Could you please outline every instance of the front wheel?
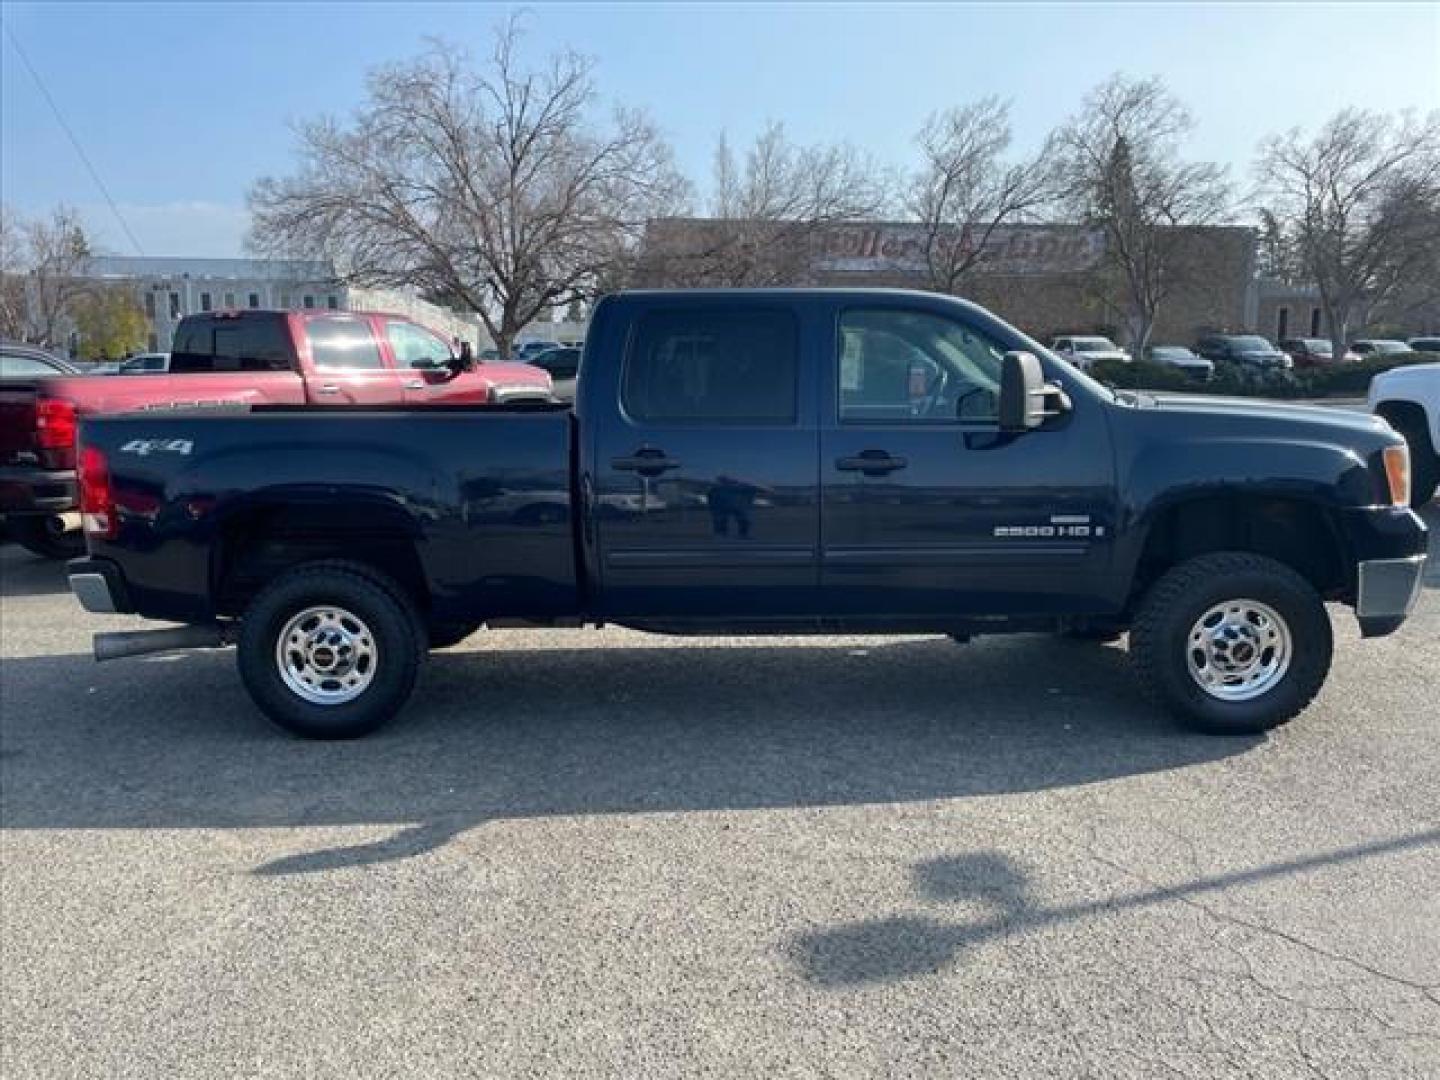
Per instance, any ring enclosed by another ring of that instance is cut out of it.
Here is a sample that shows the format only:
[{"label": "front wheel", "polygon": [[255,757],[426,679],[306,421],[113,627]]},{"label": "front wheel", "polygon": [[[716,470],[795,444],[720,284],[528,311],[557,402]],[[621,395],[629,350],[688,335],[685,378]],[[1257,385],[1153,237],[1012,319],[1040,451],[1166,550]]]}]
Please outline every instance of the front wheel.
[{"label": "front wheel", "polygon": [[298,736],[315,739],[347,739],[365,735],[384,725],[403,705],[412,691],[425,644],[412,608],[397,585],[367,569],[340,563],[316,563],[286,572],[258,595],[243,616],[236,657],[241,676],[256,705],[275,723]]},{"label": "front wheel", "polygon": [[1192,727],[1215,734],[1254,734],[1275,728],[1299,714],[1317,694],[1328,674],[1332,653],[1331,625],[1320,595],[1300,574],[1273,559],[1247,553],[1231,552],[1198,556],[1171,569],[1154,584],[1142,602],[1130,632],[1131,654],[1145,690]]}]

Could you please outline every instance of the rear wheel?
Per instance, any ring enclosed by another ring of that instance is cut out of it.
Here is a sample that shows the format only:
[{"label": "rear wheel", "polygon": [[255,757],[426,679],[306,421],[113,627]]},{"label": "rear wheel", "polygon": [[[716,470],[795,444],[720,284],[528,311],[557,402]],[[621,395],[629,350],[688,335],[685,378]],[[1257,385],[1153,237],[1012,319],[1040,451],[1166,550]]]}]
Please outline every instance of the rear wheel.
[{"label": "rear wheel", "polygon": [[1194,728],[1217,734],[1249,734],[1269,730],[1290,720],[1309,704],[1324,682],[1332,657],[1331,625],[1319,594],[1303,577],[1285,565],[1265,557],[1239,552],[1202,555],[1171,569],[1148,591],[1131,629],[1131,652],[1145,690]]},{"label": "rear wheel", "polygon": [[78,530],[60,532],[51,527],[49,520],[43,517],[35,516],[11,520],[9,527],[14,539],[27,550],[44,558],[56,560],[64,560],[78,557],[85,554],[86,548],[84,534]]},{"label": "rear wheel", "polygon": [[350,739],[375,731],[399,711],[411,693],[424,649],[420,626],[404,593],[392,581],[367,569],[343,563],[318,563],[288,571],[259,594],[246,611],[242,621],[237,658],[240,674],[255,703],[273,722],[299,736],[317,739]]}]

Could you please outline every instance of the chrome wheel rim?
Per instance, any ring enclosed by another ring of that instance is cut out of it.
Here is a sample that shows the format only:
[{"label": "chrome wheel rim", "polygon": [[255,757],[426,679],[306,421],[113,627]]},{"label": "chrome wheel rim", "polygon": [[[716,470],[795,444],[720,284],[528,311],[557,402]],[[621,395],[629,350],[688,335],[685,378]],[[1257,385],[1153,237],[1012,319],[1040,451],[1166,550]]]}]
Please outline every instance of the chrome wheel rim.
[{"label": "chrome wheel rim", "polygon": [[378,666],[379,652],[374,636],[364,621],[345,609],[327,605],[308,608],[293,616],[284,626],[277,640],[276,661],[280,676],[287,687],[304,700],[318,705],[339,705],[352,701],[365,692],[373,681]]},{"label": "chrome wheel rim", "polygon": [[1186,642],[1187,665],[1191,677],[1204,692],[1220,701],[1235,702],[1252,700],[1270,691],[1285,677],[1293,654],[1292,636],[1286,621],[1269,605],[1251,599],[1234,599],[1211,606],[1193,625]]}]

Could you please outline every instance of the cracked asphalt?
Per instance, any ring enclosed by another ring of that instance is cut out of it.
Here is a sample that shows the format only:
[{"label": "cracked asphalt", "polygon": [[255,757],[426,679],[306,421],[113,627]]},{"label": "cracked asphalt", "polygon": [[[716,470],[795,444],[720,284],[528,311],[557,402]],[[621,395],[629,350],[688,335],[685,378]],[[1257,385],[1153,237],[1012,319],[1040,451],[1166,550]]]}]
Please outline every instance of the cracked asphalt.
[{"label": "cracked asphalt", "polygon": [[6,546],[0,561],[0,1075],[27,1077],[405,1076],[584,1077],[1437,1077],[1440,1061],[1440,570],[1433,566],[1417,614],[1396,637],[1362,643],[1348,612],[1336,608],[1337,662],[1319,702],[1270,738],[1214,739],[1180,732],[1141,698],[1119,648],[1023,637],[958,646],[940,638],[665,639],[622,631],[497,631],[433,659],[402,722],[366,742],[306,744],[274,732],[251,708],[226,652],[93,664],[88,635],[127,623],[80,613],[56,568]]}]

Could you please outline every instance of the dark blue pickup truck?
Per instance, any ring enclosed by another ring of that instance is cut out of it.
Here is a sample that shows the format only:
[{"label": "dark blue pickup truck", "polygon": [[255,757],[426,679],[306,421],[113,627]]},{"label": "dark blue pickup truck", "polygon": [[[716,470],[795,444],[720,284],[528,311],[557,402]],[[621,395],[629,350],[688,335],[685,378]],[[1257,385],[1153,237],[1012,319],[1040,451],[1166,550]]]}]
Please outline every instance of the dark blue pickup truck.
[{"label": "dark blue pickup truck", "polygon": [[888,290],[624,292],[598,304],[588,335],[576,404],[350,411],[277,408],[85,418],[79,473],[89,556],[70,565],[71,586],[89,611],[135,612],[185,626],[96,637],[101,659],[167,648],[237,644],[240,673],[257,704],[283,727],[310,737],[350,737],[373,730],[403,706],[426,654],[486,626],[612,623],[665,633],[943,633],[955,636],[1022,631],[1106,638],[1127,632],[1142,682],[1179,716],[1208,731],[1253,733],[1298,714],[1322,687],[1333,649],[1326,600],[1352,605],[1365,636],[1394,632],[1413,606],[1422,581],[1426,528],[1409,507],[1406,445],[1381,420],[1341,411],[1109,391],[975,305],[942,296]]}]

